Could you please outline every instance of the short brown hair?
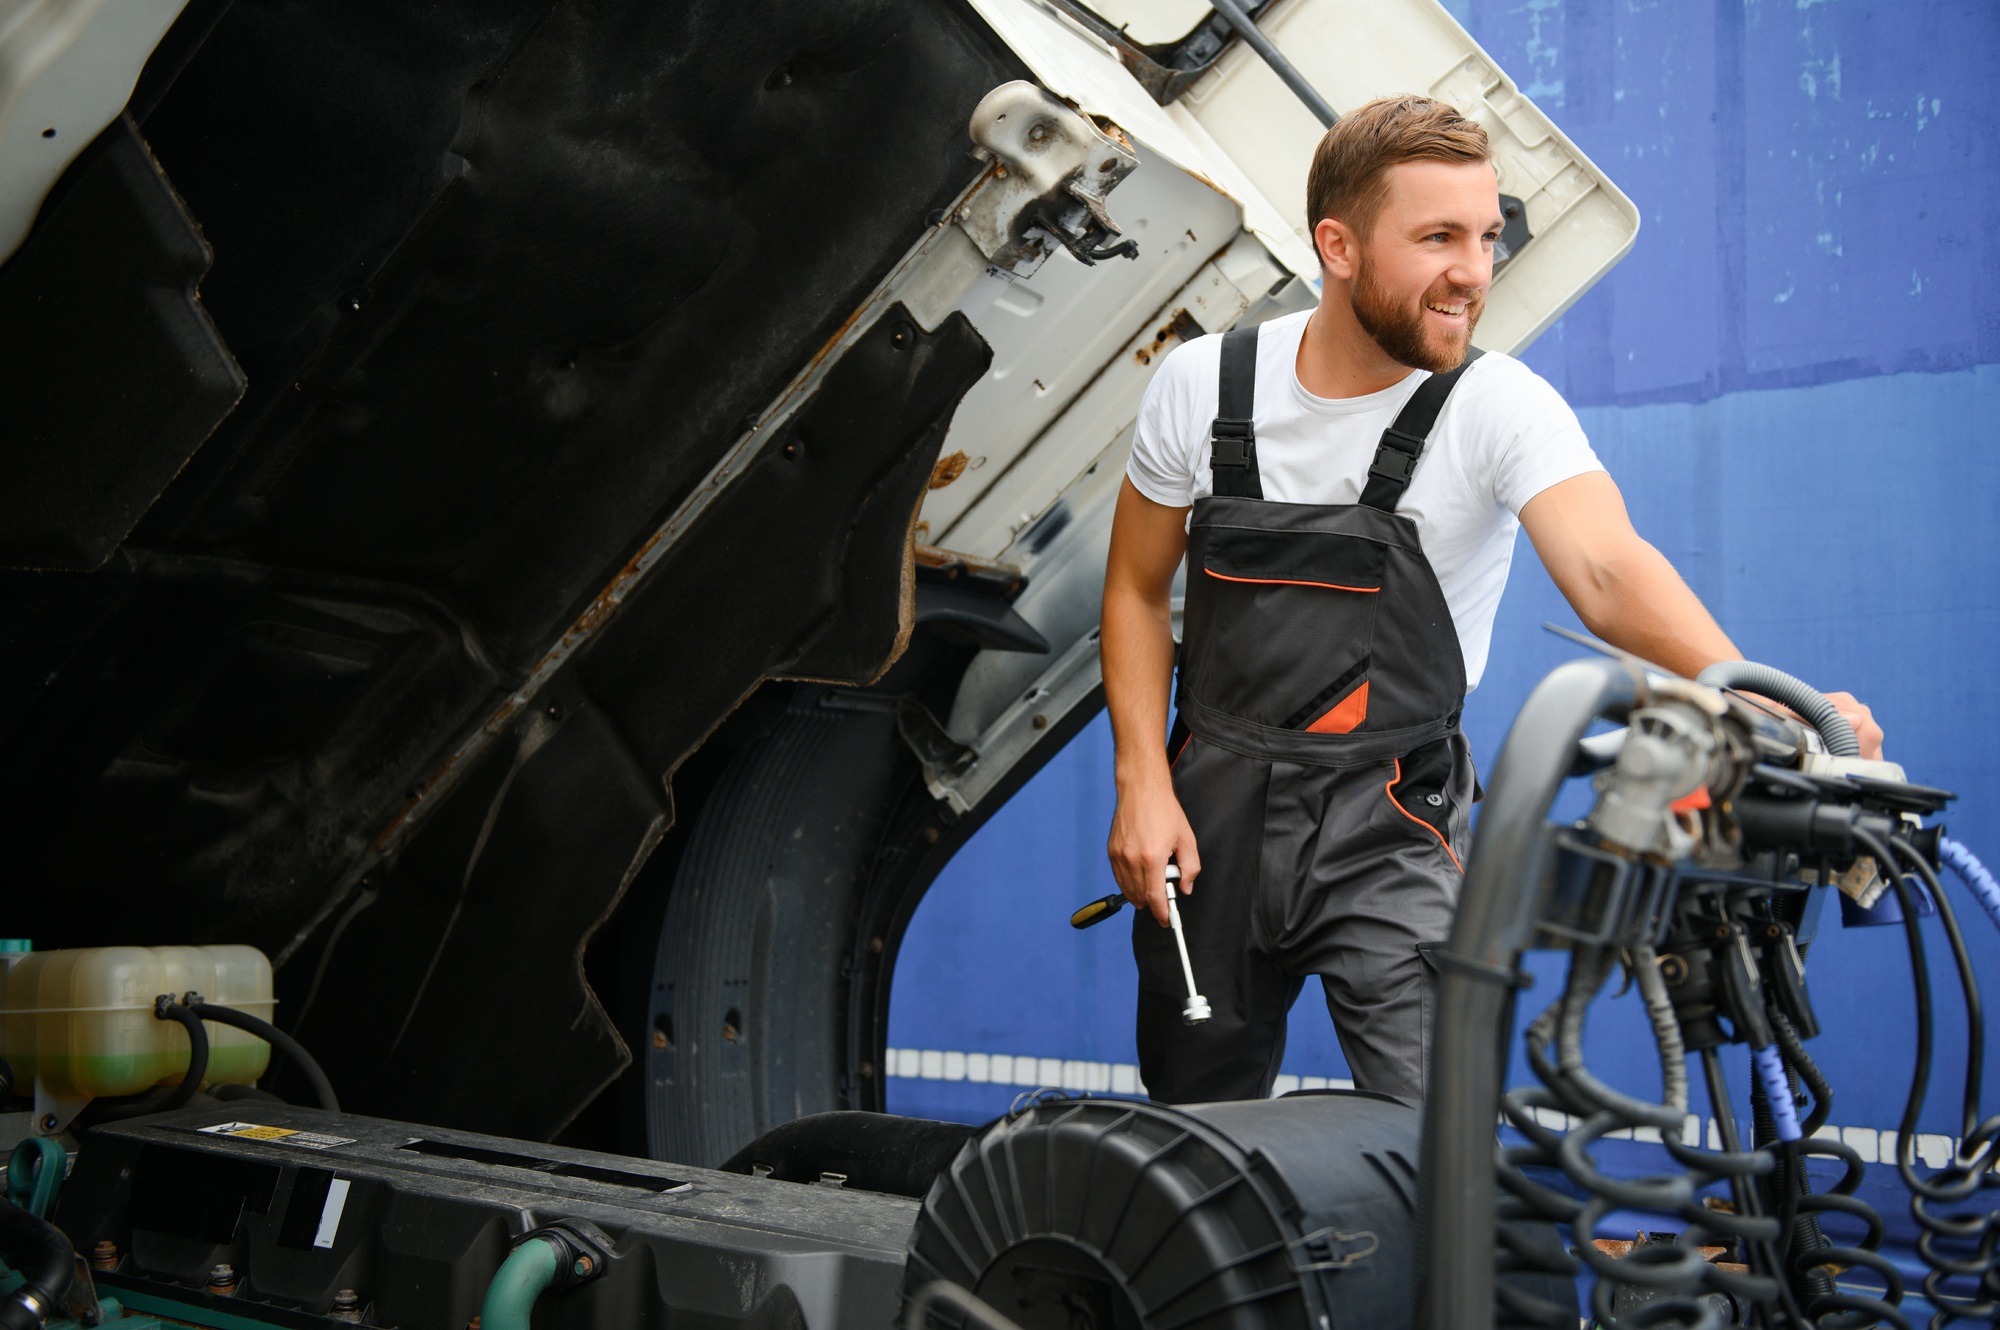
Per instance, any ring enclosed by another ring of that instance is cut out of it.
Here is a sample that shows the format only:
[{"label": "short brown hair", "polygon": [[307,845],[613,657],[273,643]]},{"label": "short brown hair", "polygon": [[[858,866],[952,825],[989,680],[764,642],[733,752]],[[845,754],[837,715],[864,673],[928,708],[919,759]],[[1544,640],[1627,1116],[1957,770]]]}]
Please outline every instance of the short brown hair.
[{"label": "short brown hair", "polygon": [[1326,131],[1315,152],[1307,181],[1307,216],[1309,231],[1329,216],[1343,221],[1365,238],[1387,198],[1388,168],[1414,160],[1459,163],[1491,162],[1493,153],[1485,129],[1448,104],[1418,95],[1375,99],[1344,115]]}]

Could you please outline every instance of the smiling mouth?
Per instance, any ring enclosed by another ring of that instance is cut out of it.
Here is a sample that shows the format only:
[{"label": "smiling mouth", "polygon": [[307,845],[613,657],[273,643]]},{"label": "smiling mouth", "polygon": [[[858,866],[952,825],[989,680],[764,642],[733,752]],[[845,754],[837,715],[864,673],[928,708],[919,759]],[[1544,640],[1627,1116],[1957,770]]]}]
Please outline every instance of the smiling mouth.
[{"label": "smiling mouth", "polygon": [[1451,302],[1425,301],[1426,307],[1432,311],[1451,316],[1462,316],[1467,312],[1468,302]]}]

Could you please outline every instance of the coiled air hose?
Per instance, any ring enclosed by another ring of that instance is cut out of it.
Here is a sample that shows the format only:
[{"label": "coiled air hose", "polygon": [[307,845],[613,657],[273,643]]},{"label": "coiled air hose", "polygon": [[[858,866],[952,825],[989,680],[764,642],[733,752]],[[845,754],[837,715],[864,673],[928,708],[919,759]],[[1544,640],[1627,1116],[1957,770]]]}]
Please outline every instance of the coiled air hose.
[{"label": "coiled air hose", "polygon": [[1815,727],[1830,754],[1839,757],[1860,757],[1861,749],[1852,727],[1824,695],[1798,678],[1775,668],[1753,662],[1740,660],[1715,662],[1697,676],[1696,682],[1709,687],[1748,690],[1770,698],[1795,711]]},{"label": "coiled air hose", "polygon": [[1940,838],[1939,851],[1942,861],[1957,874],[1980,903],[1996,926],[2000,928],[2000,884],[1975,855],[1964,844],[1948,838]]},{"label": "coiled air hose", "polygon": [[55,1311],[72,1280],[75,1258],[70,1241],[55,1226],[10,1201],[0,1198],[0,1251],[26,1282],[0,1299],[0,1330],[39,1330]]},{"label": "coiled air hose", "polygon": [[1786,1142],[1799,1141],[1802,1135],[1783,1058],[1774,1044],[1752,1048],[1752,1061],[1756,1077],[1764,1092],[1774,1124],[1777,1139]]}]

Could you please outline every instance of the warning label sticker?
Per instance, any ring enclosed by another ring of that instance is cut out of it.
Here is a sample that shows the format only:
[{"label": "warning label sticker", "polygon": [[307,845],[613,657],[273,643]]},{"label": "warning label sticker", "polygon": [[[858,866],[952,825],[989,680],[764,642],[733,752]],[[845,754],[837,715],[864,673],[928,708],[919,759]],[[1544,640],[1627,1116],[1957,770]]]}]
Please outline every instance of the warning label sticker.
[{"label": "warning label sticker", "polygon": [[195,1129],[202,1133],[264,1141],[307,1149],[322,1150],[337,1148],[355,1143],[355,1139],[272,1126],[241,1122],[225,1122]]}]

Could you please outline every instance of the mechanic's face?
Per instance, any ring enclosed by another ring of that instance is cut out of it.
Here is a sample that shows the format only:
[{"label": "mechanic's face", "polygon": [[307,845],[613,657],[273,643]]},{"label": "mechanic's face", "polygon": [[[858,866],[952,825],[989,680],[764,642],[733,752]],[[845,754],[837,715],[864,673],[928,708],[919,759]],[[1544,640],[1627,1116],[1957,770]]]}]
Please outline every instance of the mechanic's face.
[{"label": "mechanic's face", "polygon": [[[1331,275],[1346,277],[1355,318],[1389,357],[1402,364],[1435,372],[1446,372],[1463,363],[1492,278],[1494,247],[1502,228],[1495,171],[1489,163],[1414,162],[1390,168],[1388,198],[1369,235],[1331,255],[1321,246]],[[1335,269],[1339,260],[1346,260],[1347,273]]]}]

